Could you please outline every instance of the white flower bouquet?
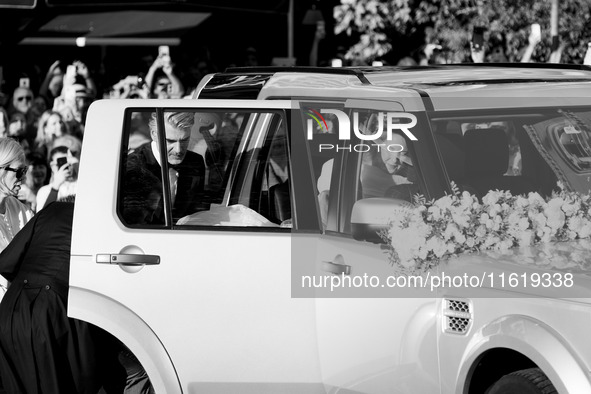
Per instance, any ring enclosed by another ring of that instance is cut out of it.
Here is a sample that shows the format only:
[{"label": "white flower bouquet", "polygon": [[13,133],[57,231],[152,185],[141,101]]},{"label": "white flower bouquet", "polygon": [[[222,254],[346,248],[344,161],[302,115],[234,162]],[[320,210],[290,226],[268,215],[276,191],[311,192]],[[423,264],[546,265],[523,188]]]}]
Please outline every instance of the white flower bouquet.
[{"label": "white flower bouquet", "polygon": [[438,265],[443,259],[463,253],[486,251],[495,251],[506,252],[511,248],[523,246],[534,246],[545,243],[589,238],[591,234],[591,195],[564,190],[562,183],[558,185],[560,190],[546,199],[533,191],[526,195],[513,196],[509,191],[490,191],[482,199],[481,204],[477,197],[466,191],[461,193],[452,181],[452,194],[427,202],[423,196],[415,195],[413,208],[394,218],[390,223],[389,228],[380,234],[388,246],[388,255],[390,263],[398,268],[404,273],[410,274],[427,272]]}]

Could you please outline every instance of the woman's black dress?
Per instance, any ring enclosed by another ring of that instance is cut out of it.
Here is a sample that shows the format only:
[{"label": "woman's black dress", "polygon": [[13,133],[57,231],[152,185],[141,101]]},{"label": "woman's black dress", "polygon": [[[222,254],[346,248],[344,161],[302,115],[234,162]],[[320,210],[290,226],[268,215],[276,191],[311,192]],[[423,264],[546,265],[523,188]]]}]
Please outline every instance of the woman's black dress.
[{"label": "woman's black dress", "polygon": [[32,218],[0,255],[0,274],[12,282],[0,305],[0,370],[4,387],[10,393],[96,393],[100,387],[97,371],[97,358],[91,335],[92,326],[67,317],[67,302],[73,210],[74,204],[57,202],[49,205]]}]

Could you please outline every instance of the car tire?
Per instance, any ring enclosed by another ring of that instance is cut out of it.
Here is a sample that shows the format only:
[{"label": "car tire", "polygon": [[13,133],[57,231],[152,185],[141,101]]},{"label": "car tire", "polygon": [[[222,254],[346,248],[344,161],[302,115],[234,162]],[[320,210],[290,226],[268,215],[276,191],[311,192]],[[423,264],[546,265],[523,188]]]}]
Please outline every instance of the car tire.
[{"label": "car tire", "polygon": [[518,371],[505,375],[492,385],[486,392],[488,394],[558,394],[552,383],[544,373],[538,368],[531,368]]}]

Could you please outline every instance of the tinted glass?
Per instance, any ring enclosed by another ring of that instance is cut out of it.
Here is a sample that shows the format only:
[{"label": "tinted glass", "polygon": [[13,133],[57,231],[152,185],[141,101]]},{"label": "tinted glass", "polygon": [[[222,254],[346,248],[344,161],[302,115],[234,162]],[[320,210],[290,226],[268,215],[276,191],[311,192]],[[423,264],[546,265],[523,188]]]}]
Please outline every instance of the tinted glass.
[{"label": "tinted glass", "polygon": [[556,189],[559,181],[568,187],[585,193],[590,186],[588,176],[591,171],[591,113],[588,109],[574,108],[533,109],[479,112],[475,111],[458,113],[448,116],[432,116],[432,125],[448,176],[463,189],[472,192],[481,197],[491,190],[507,190],[514,194],[537,192],[547,197]]},{"label": "tinted glass", "polygon": [[246,111],[201,110],[181,111],[164,109],[159,111],[130,112],[127,124],[128,133],[122,178],[120,210],[124,223],[133,226],[165,225],[169,226],[213,226],[291,228],[291,195],[287,124],[282,113]]}]

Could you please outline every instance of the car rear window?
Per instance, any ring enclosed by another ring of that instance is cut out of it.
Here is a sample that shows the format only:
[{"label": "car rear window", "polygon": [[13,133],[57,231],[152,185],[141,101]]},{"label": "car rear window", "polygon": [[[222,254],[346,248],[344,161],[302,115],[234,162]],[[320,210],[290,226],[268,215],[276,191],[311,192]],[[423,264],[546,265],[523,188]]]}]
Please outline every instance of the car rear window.
[{"label": "car rear window", "polygon": [[577,135],[576,130],[582,135],[585,127],[571,116],[565,116],[563,109],[538,109],[530,108],[520,110],[510,109],[498,111],[462,111],[431,115],[431,123],[445,169],[450,180],[456,183],[460,188],[482,197],[490,190],[507,190],[515,194],[525,194],[534,191],[549,197],[556,188],[558,180],[569,184],[568,176],[571,168],[577,171],[584,170],[589,150],[582,138],[566,138]]}]

